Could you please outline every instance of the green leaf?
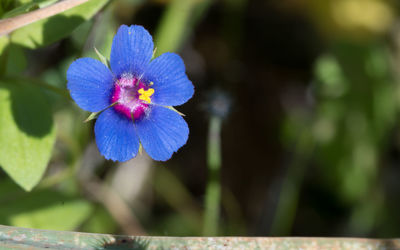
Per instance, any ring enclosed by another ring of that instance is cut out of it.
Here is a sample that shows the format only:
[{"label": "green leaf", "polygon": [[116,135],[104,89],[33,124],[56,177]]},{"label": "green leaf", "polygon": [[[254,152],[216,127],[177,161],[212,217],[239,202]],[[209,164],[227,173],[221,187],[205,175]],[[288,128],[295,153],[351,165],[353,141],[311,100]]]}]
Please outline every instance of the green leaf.
[{"label": "green leaf", "polygon": [[28,2],[27,2],[5,13],[2,17],[3,19],[8,18],[9,18],[35,10],[39,8],[43,8],[47,6],[56,2],[58,1],[56,0],[36,0]]},{"label": "green leaf", "polygon": [[7,46],[9,42],[9,38],[6,36],[0,36],[0,55],[2,55]]},{"label": "green leaf", "polygon": [[3,19],[8,18],[9,18],[32,11],[39,8],[39,5],[36,3],[32,2],[27,4],[26,4],[13,9],[12,10],[5,13],[2,17]]},{"label": "green leaf", "polygon": [[109,1],[107,0],[91,0],[87,2],[48,18],[40,20],[16,30],[11,35],[11,42],[33,49],[45,46],[57,41],[68,36],[71,32],[81,24],[92,17],[95,14]]},{"label": "green leaf", "polygon": [[[34,191],[31,193],[24,193],[14,190],[12,196],[3,193],[0,198],[0,202],[8,206],[0,206],[0,224],[22,227],[42,229],[63,230],[74,230],[84,222],[89,216],[93,210],[91,204],[81,198],[61,192],[45,189],[43,190]],[[8,191],[13,189],[8,188]]]},{"label": "green leaf", "polygon": [[6,74],[9,75],[18,75],[20,74],[26,69],[27,65],[27,61],[25,55],[24,50],[21,46],[11,44],[9,47],[6,70]]},{"label": "green leaf", "polygon": [[0,82],[0,165],[11,178],[19,185],[26,190],[29,191],[39,182],[44,173],[50,158],[55,138],[55,130],[51,113],[49,106],[40,90],[35,87],[25,83],[20,83],[14,82],[8,83]]},{"label": "green leaf", "polygon": [[6,36],[0,36],[0,75],[2,75],[5,73],[7,66],[8,51],[9,43],[9,38]]},{"label": "green leaf", "polygon": [[3,14],[13,8],[16,4],[15,0],[1,0],[0,3],[0,16],[1,18]]}]

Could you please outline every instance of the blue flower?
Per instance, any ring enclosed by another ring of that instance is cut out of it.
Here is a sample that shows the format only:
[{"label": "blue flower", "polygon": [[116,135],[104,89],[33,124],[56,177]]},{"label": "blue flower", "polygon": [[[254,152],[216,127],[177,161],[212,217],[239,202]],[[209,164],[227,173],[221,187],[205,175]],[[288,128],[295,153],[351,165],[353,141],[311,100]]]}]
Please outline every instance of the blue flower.
[{"label": "blue flower", "polygon": [[181,116],[170,107],[183,104],[191,98],[194,92],[194,87],[185,73],[185,66],[179,55],[172,53],[165,53],[152,60],[154,46],[151,35],[141,26],[134,25],[130,26],[122,25],[113,40],[110,58],[110,69],[99,61],[91,58],[79,58],[71,64],[67,72],[68,88],[73,99],[82,109],[92,112],[101,112],[95,123],[95,138],[100,153],[107,159],[118,161],[126,161],[136,156],[141,144],[146,152],[155,160],[165,161],[171,158],[172,154],[185,144],[188,138],[189,130],[187,124]]}]

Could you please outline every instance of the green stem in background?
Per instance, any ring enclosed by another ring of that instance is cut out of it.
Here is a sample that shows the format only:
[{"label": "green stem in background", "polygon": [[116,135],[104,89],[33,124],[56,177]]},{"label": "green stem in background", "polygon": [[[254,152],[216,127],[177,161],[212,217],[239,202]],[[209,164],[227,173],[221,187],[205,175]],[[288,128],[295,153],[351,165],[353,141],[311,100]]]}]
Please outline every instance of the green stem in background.
[{"label": "green stem in background", "polygon": [[213,115],[210,120],[208,138],[208,150],[207,154],[208,176],[208,181],[206,189],[205,200],[205,213],[204,220],[203,235],[212,236],[217,235],[218,231],[218,225],[220,210],[220,202],[221,192],[220,179],[221,157],[221,127],[222,121],[220,117]]},{"label": "green stem in background", "polygon": [[303,131],[300,135],[294,151],[294,155],[292,162],[287,171],[286,177],[282,184],[282,188],[280,193],[275,215],[270,231],[272,235],[280,236],[289,235],[295,218],[301,186],[303,181],[305,172],[307,169],[307,160],[310,156],[312,152],[314,143],[308,131]]},{"label": "green stem in background", "polygon": [[160,23],[156,32],[155,43],[157,46],[156,56],[166,52],[172,52],[177,51],[180,47],[182,43],[186,38],[191,27],[194,26],[204,12],[206,11],[212,0],[171,0],[169,5],[164,13]]}]

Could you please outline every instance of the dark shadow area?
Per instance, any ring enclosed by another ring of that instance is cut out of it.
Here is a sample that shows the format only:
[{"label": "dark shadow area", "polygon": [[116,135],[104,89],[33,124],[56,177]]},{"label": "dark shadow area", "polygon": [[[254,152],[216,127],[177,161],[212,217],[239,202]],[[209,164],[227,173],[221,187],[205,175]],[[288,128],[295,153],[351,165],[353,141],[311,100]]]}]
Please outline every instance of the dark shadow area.
[{"label": "dark shadow area", "polygon": [[[19,129],[29,135],[36,137],[42,137],[46,135],[51,131],[53,124],[53,120],[50,107],[43,94],[39,88],[28,82],[19,82],[13,78],[5,78],[1,80],[0,88],[9,90],[9,96],[11,103],[11,107],[14,120]],[[24,62],[24,55],[20,58],[15,59],[15,51],[21,48],[17,45],[9,43],[0,56],[0,73],[2,74],[15,75],[22,74],[25,67],[26,62]],[[8,59],[11,55],[12,59]]]},{"label": "dark shadow area", "polygon": [[53,120],[51,111],[49,105],[41,91],[38,87],[32,86],[28,83],[13,83],[4,86],[10,90],[11,105],[13,117],[19,129],[31,136],[38,137],[43,137],[51,132],[53,124]]},{"label": "dark shadow area", "polygon": [[4,48],[0,56],[0,74],[4,74],[6,72],[7,68],[7,63],[8,57],[10,52],[9,52],[11,45],[11,43],[8,43]]},{"label": "dark shadow area", "polygon": [[48,21],[44,24],[43,35],[43,42],[42,46],[45,46],[54,43],[54,42],[66,37],[75,29],[86,20],[79,16],[72,16],[68,17],[57,15],[48,19]]}]

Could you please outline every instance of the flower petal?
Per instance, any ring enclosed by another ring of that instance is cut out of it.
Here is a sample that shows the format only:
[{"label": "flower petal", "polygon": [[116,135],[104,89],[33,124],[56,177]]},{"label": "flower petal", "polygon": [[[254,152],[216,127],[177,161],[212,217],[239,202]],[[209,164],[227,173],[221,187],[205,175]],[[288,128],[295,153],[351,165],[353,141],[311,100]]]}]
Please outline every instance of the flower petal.
[{"label": "flower petal", "polygon": [[95,123],[95,134],[96,142],[100,152],[106,159],[110,159],[114,161],[119,161],[121,162],[126,161],[136,156],[139,148],[139,140],[134,127],[132,120],[128,119],[124,116],[117,113],[113,108],[109,108],[102,112]]},{"label": "flower petal", "polygon": [[174,53],[165,53],[151,61],[150,65],[147,69],[143,78],[154,83],[153,87],[155,92],[151,99],[153,103],[163,105],[170,106],[181,105],[191,98],[194,92],[194,88],[193,85],[185,73],[185,66],[180,56]]},{"label": "flower petal", "polygon": [[122,25],[119,29],[113,40],[110,58],[110,63],[112,71],[118,77],[125,73],[130,73],[138,77],[139,77],[143,74],[144,70],[148,65],[151,59],[153,52],[153,43],[151,35],[142,26],[134,25],[130,26]]},{"label": "flower petal", "polygon": [[68,79],[67,88],[69,89],[72,99],[83,109],[92,112],[97,112],[102,110],[109,106],[112,92],[113,80],[113,76],[109,69],[103,64],[101,62],[91,58],[82,58],[73,62],[70,66],[67,72],[67,81]]},{"label": "flower petal", "polygon": [[174,111],[160,106],[151,106],[152,109],[148,115],[141,120],[135,122],[137,132],[144,149],[154,160],[165,161],[171,158],[172,154],[185,144],[188,138],[189,130],[187,124],[181,116]]}]

